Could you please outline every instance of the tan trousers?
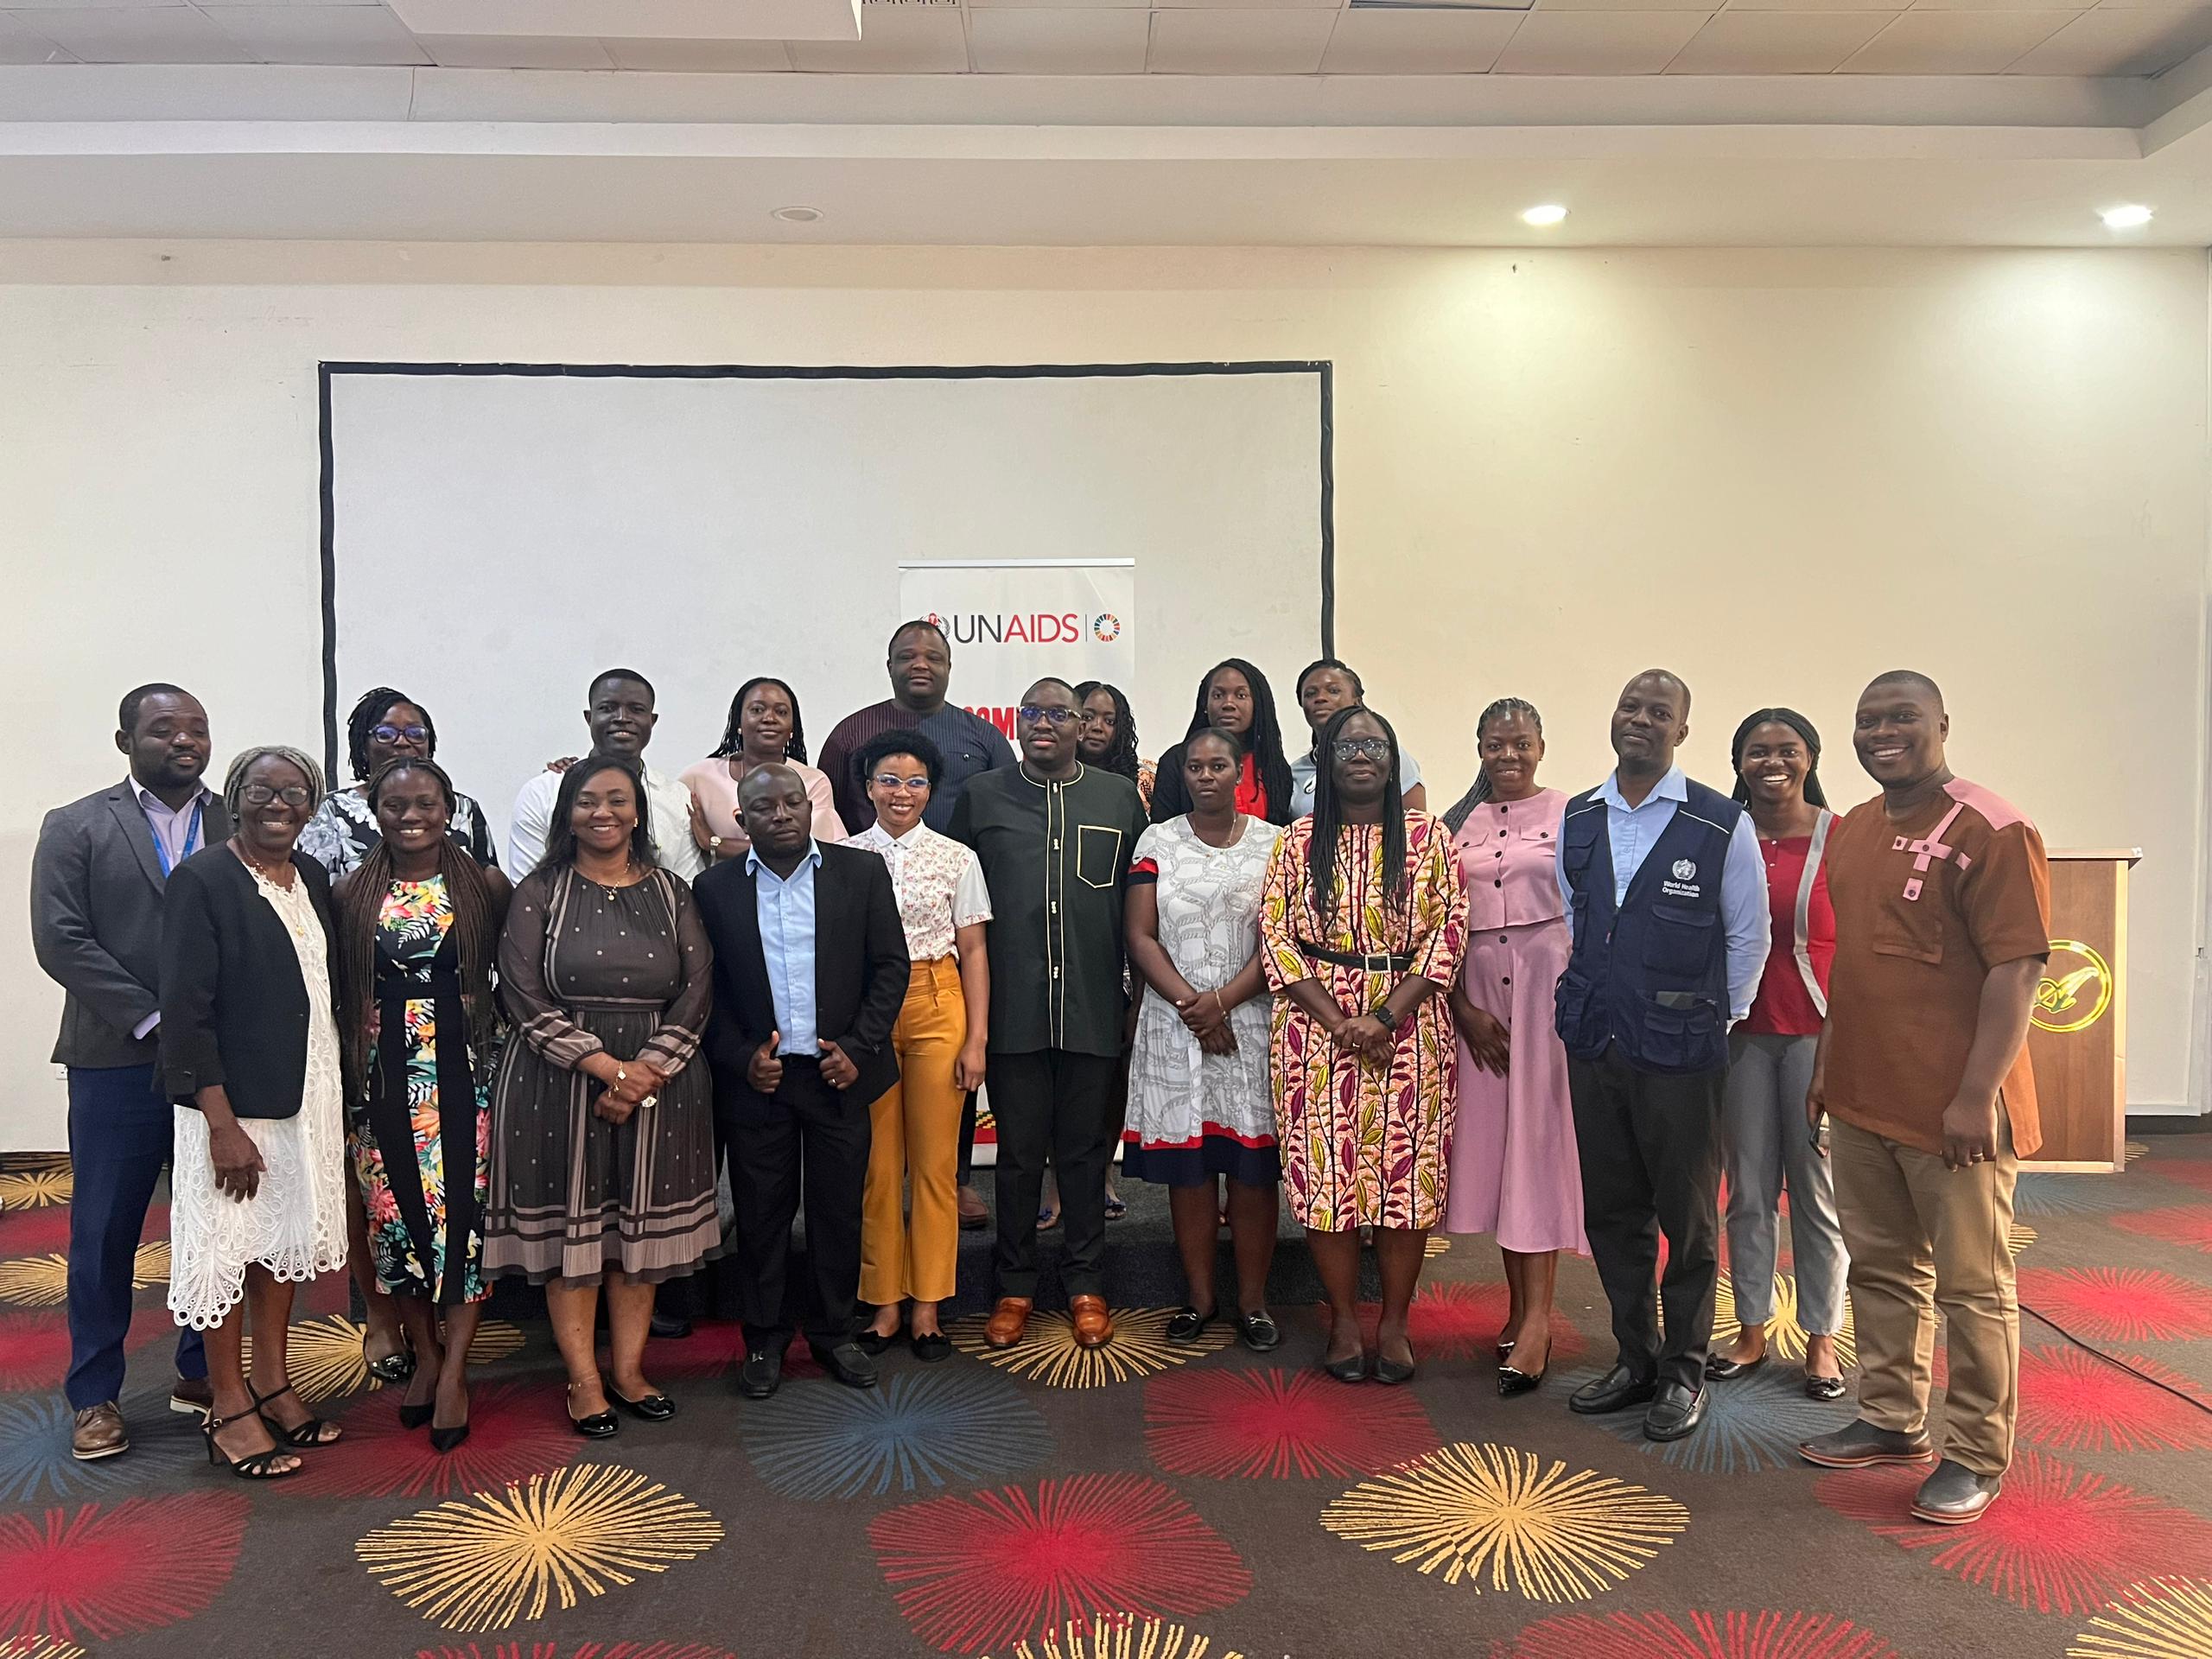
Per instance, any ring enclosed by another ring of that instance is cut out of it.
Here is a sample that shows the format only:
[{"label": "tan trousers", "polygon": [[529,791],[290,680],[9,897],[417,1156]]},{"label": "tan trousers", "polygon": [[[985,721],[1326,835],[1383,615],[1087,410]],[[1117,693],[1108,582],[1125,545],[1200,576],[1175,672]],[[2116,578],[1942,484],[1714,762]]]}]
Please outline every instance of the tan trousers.
[{"label": "tan trousers", "polygon": [[2001,1476],[2012,1457],[2018,1401],[2019,1324],[2014,1268],[2009,1243],[2018,1164],[2000,1108],[1999,1154],[1993,1162],[1948,1171],[1940,1157],[1833,1120],[1831,1150],[1838,1209],[1850,1258],[1848,1281],[1860,1366],[1860,1415],[1884,1430],[1919,1436],[1926,1428],[1937,1307],[1943,1313],[1948,1370],[1942,1455],[1983,1476]]},{"label": "tan trousers", "polygon": [[[949,957],[912,963],[909,988],[890,1040],[899,1062],[900,1078],[871,1104],[872,1143],[864,1192],[860,1300],[882,1306],[905,1299],[933,1303],[950,1298],[955,1287],[958,1235],[957,1166],[964,1094],[955,1080],[956,1060],[967,1033],[966,1009],[956,961]],[[906,1215],[905,1186],[912,1178],[911,1222]]]}]

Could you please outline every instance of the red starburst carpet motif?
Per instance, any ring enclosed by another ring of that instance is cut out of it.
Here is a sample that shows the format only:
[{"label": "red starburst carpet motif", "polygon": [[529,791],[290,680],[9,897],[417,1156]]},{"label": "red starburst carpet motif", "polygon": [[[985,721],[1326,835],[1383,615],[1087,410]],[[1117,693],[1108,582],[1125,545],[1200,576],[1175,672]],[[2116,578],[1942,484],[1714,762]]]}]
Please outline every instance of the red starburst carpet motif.
[{"label": "red starburst carpet motif", "polygon": [[2212,1336],[2212,1290],[2164,1272],[2149,1268],[2095,1268],[2028,1270],[2018,1275],[2020,1303],[2044,1313],[2074,1336],[2091,1341],[2170,1341]]},{"label": "red starburst carpet motif", "polygon": [[2139,1236],[2157,1238],[2207,1253],[2212,1253],[2212,1205],[2193,1205],[2139,1213],[2115,1215],[2112,1219],[2116,1227]]},{"label": "red starburst carpet motif", "polygon": [[346,1437],[305,1460],[299,1473],[274,1485],[276,1493],[308,1497],[451,1497],[492,1490],[564,1467],[588,1446],[564,1420],[563,1393],[544,1381],[478,1383],[471,1390],[469,1438],[451,1452],[441,1453],[430,1447],[428,1429],[403,1429],[396,1411],[402,1389],[390,1389],[361,1396],[340,1415]]},{"label": "red starburst carpet motif", "polygon": [[1541,1620],[1522,1630],[1507,1650],[1512,1659],[1898,1659],[1892,1645],[1849,1620],[1802,1612],[1731,1611],[1688,1613],[1686,1628],[1665,1613],[1573,1614]]},{"label": "red starburst carpet motif", "polygon": [[[66,1312],[60,1310],[43,1310],[0,1316],[0,1392],[57,1389],[62,1385],[69,1364],[71,1351]],[[163,1336],[174,1337],[177,1328],[162,1308],[145,1308],[136,1311],[125,1338],[126,1352],[134,1352]]]},{"label": "red starburst carpet motif", "polygon": [[115,1504],[0,1516],[0,1638],[38,1634],[66,1641],[106,1640],[153,1630],[200,1613],[222,1592],[232,1574],[251,1508],[242,1494],[211,1493],[131,1499]]},{"label": "red starburst carpet motif", "polygon": [[[73,1205],[54,1205],[49,1207],[0,1213],[0,1256],[33,1255],[54,1253],[68,1254]],[[161,1237],[164,1233],[149,1233],[148,1236]]]},{"label": "red starburst carpet motif", "polygon": [[2159,1159],[2145,1163],[2142,1166],[2145,1173],[2164,1179],[2177,1181],[2212,1192],[2212,1159]]},{"label": "red starburst carpet motif", "polygon": [[1251,1575],[1230,1546],[1173,1491],[1149,1476],[1093,1473],[906,1506],[876,1517],[868,1529],[880,1567],[917,1637],[944,1651],[971,1653],[1074,1620],[1109,1614],[1143,1617],[1212,1612],[1242,1599],[1251,1591]]},{"label": "red starburst carpet motif", "polygon": [[2122,1356],[2129,1364],[2190,1396],[2178,1397],[2096,1356],[2072,1347],[2024,1351],[2021,1356],[2019,1433],[2032,1444],[2051,1449],[2131,1452],[2212,1447],[2212,1410],[2191,1404],[2207,1392],[2181,1374],[2136,1355]]},{"label": "red starburst carpet motif", "polygon": [[1159,1376],[1146,1386],[1146,1443],[1155,1462],[1168,1474],[1218,1478],[1311,1478],[1321,1475],[1351,1477],[1376,1472],[1438,1449],[1440,1441],[1418,1401],[1405,1389],[1348,1389],[1311,1369],[1295,1370],[1185,1370]]},{"label": "red starburst carpet motif", "polygon": [[2212,1523],[2099,1475],[2078,1472],[2064,1463],[2032,1451],[2021,1451],[2005,1477],[2002,1496],[1974,1525],[1956,1529],[1928,1525],[1910,1516],[1909,1502],[1925,1470],[1893,1468],[1834,1473],[1817,1481],[1815,1491],[1822,1503],[1910,1551],[1919,1551],[1942,1570],[2037,1612],[2079,1613],[2111,1601],[2130,1583],[2145,1580],[2182,1562],[2212,1560]]},{"label": "red starburst carpet motif", "polygon": [[[1439,1280],[1421,1286],[1408,1310],[1408,1337],[1417,1358],[1456,1359],[1494,1359],[1493,1347],[1505,1323],[1510,1305],[1509,1291],[1503,1283]],[[1547,1366],[1579,1357],[1584,1345],[1581,1335],[1556,1307],[1551,1315],[1552,1357]],[[1374,1345],[1380,1313],[1379,1304],[1363,1302],[1358,1307],[1363,1335],[1370,1349]],[[1320,1310],[1324,1329],[1328,1322],[1325,1304]]]}]

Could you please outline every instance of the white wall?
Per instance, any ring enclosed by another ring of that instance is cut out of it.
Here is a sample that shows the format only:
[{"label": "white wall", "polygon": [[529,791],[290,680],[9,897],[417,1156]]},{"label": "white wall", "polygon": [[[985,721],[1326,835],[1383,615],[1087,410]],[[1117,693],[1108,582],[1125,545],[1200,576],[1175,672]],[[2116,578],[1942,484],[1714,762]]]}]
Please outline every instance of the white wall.
[{"label": "white wall", "polygon": [[[0,245],[0,551],[12,582],[16,704],[0,828],[0,899],[22,916],[29,856],[41,810],[111,779],[112,702],[133,681],[174,677],[202,692],[223,753],[249,740],[319,740],[315,362],[323,359],[939,363],[1326,357],[1336,365],[1339,640],[1448,799],[1468,773],[1471,715],[1496,694],[1530,696],[1548,716],[1552,782],[1578,787],[1602,772],[1609,700],[1630,671],[1663,662],[1696,690],[1691,767],[1719,784],[1734,720],[1761,702],[1794,703],[1823,725],[1836,798],[1866,794],[1847,743],[1851,700],[1872,672],[1906,664],[1936,674],[1950,695],[1955,765],[2028,809],[2054,846],[2143,845],[2133,915],[2132,1107],[2183,1110],[2188,1087],[2206,793],[2207,286],[2197,253],[1089,251]],[[0,1147],[59,1145],[61,1090],[44,1062],[59,995],[37,973],[20,925],[0,933],[0,1077],[10,1088]],[[1153,751],[1185,718],[1181,695],[1138,712]],[[437,710],[448,726],[499,710]],[[517,780],[462,780],[495,798]]]}]

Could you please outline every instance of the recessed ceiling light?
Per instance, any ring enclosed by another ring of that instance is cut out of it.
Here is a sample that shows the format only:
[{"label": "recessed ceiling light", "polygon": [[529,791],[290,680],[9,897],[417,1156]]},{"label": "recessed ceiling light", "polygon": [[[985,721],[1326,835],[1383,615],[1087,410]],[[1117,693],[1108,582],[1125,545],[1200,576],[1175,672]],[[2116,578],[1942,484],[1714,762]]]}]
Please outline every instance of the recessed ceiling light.
[{"label": "recessed ceiling light", "polygon": [[1524,210],[1521,215],[1525,223],[1535,227],[1548,227],[1560,224],[1567,216],[1569,209],[1560,204],[1543,204]]},{"label": "recessed ceiling light", "polygon": [[776,219],[792,224],[810,224],[822,220],[825,216],[823,211],[817,207],[801,205],[791,205],[772,209],[770,215]]},{"label": "recessed ceiling light", "polygon": [[2126,204],[2100,211],[2100,216],[2107,228],[2117,231],[2139,228],[2148,224],[2153,219],[2153,210],[2148,206],[2139,204]]}]

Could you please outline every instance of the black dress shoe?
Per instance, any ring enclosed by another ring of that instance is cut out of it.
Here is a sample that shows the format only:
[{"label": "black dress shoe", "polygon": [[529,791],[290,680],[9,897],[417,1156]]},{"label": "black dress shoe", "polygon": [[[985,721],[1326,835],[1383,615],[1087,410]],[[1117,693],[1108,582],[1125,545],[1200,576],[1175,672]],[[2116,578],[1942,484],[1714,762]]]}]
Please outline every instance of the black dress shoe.
[{"label": "black dress shoe", "polygon": [[776,1392],[782,1379],[783,1357],[780,1350],[760,1349],[748,1351],[741,1369],[739,1382],[740,1390],[747,1398],[766,1400]]},{"label": "black dress shoe", "polygon": [[1197,1342],[1217,1315],[1217,1306],[1202,1314],[1194,1306],[1185,1306],[1176,1312],[1168,1321],[1164,1332],[1166,1340],[1179,1344],[1188,1344]]},{"label": "black dress shoe", "polygon": [[1704,1376],[1709,1380],[1731,1380],[1748,1375],[1757,1370],[1766,1363],[1770,1350],[1747,1362],[1740,1362],[1722,1354],[1710,1355],[1704,1367]]},{"label": "black dress shoe", "polygon": [[1643,1419],[1644,1438],[1656,1442],[1666,1442],[1681,1439],[1694,1431],[1701,1422],[1706,1403],[1706,1390],[1671,1381],[1660,1384]]},{"label": "black dress shoe", "polygon": [[915,1359],[925,1363],[939,1363],[950,1357],[953,1351],[953,1344],[940,1331],[911,1336],[909,1344]]},{"label": "black dress shoe", "polygon": [[1365,1381],[1368,1375],[1368,1356],[1363,1351],[1336,1360],[1323,1359],[1320,1367],[1324,1372],[1340,1382],[1358,1383]]},{"label": "black dress shoe", "polygon": [[1656,1391],[1656,1378],[1638,1379],[1625,1365],[1618,1363],[1602,1376],[1573,1390],[1567,1402],[1570,1409],[1581,1414],[1605,1414],[1651,1402]]},{"label": "black dress shoe", "polygon": [[830,1376],[842,1385],[856,1389],[872,1389],[876,1386],[878,1373],[874,1361],[854,1342],[849,1339],[832,1347],[810,1344],[811,1352]]},{"label": "black dress shoe", "polygon": [[661,1339],[679,1339],[690,1338],[693,1332],[690,1319],[681,1316],[664,1314],[656,1310],[651,1317],[650,1337]]},{"label": "black dress shoe", "polygon": [[1378,1353],[1373,1360],[1372,1375],[1377,1382],[1388,1385],[1400,1385],[1411,1381],[1416,1372],[1416,1363],[1412,1360],[1402,1362],[1392,1360]]},{"label": "black dress shoe", "polygon": [[610,1387],[606,1391],[607,1398],[613,1405],[639,1420],[652,1422],[664,1422],[677,1414],[677,1404],[664,1394],[654,1393],[635,1400],[626,1398]]},{"label": "black dress shoe", "polygon": [[612,1437],[619,1432],[620,1421],[611,1408],[603,1408],[599,1412],[580,1418],[569,1414],[572,1427],[575,1433],[586,1438],[601,1440]]},{"label": "black dress shoe", "polygon": [[897,1332],[887,1335],[878,1332],[872,1328],[864,1328],[852,1338],[853,1343],[871,1357],[879,1357],[889,1350],[899,1339]]},{"label": "black dress shoe", "polygon": [[1910,1510],[1918,1520],[1941,1525],[1964,1525],[1977,1520],[2001,1492],[2001,1477],[1980,1475],[1947,1458],[1918,1489]]}]

